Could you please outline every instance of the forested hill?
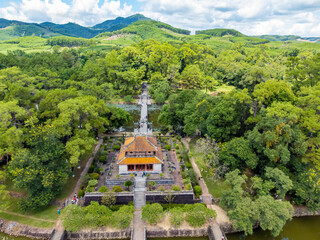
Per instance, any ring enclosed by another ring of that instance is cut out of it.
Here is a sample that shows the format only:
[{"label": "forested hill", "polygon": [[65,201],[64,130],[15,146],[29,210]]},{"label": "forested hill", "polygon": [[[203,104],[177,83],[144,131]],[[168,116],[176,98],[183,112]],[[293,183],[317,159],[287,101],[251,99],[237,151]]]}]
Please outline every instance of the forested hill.
[{"label": "forested hill", "polygon": [[96,30],[73,23],[61,24],[56,24],[49,22],[45,22],[40,24],[42,26],[53,32],[58,33],[62,35],[74,37],[91,38],[92,38],[101,33],[104,30]]},{"label": "forested hill", "polygon": [[245,35],[241,33],[240,32],[233,29],[226,29],[216,28],[218,29],[214,29],[202,30],[196,31],[196,34],[204,34],[217,37],[229,36],[240,37],[245,37]]},{"label": "forested hill", "polygon": [[126,18],[120,17],[113,20],[108,20],[102,23],[96,25],[91,28],[82,26],[74,23],[61,24],[57,24],[50,22],[45,22],[40,24],[34,23],[28,23],[19,21],[11,20],[0,18],[0,40],[8,40],[13,39],[18,37],[29,36],[38,36],[47,38],[49,37],[62,35],[66,36],[86,38],[92,38],[105,31],[112,32],[124,28],[133,23],[137,21],[144,20],[153,20],[146,17],[141,14],[136,14]]},{"label": "forested hill", "polygon": [[115,18],[117,19],[112,20],[108,20],[96,25],[91,28],[96,29],[101,29],[105,31],[111,32],[116,31],[122,29],[126,27],[132,23],[143,20],[153,20],[149,18],[148,18],[141,14],[136,14],[126,18],[120,17]]}]

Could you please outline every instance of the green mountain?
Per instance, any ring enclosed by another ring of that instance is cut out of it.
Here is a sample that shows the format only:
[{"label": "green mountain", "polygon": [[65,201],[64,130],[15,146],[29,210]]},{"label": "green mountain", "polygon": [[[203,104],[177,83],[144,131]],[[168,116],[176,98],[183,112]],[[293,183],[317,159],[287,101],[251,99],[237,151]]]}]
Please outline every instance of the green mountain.
[{"label": "green mountain", "polygon": [[189,36],[190,31],[173,27],[167,24],[152,20],[144,20],[133,23],[126,27],[120,30],[112,32],[105,32],[97,36],[97,38],[102,38],[108,36],[118,36],[120,37],[125,35],[137,35],[140,39],[144,40],[149,39],[155,39],[159,41],[166,41],[178,39],[182,37]]},{"label": "green mountain", "polygon": [[148,21],[153,19],[148,18],[141,14],[136,14],[126,18],[120,17],[117,18],[113,20],[108,20],[96,25],[91,28],[94,29],[101,29],[105,31],[111,32],[119,30],[124,28],[133,23],[139,21],[144,20]]},{"label": "green mountain", "polygon": [[259,36],[254,36],[256,37],[264,39],[267,39],[271,41],[289,41],[296,40],[302,37],[294,35],[261,35]]},{"label": "green mountain", "polygon": [[45,22],[40,24],[42,26],[53,32],[58,33],[62,35],[74,37],[91,38],[95,37],[97,35],[103,31],[101,30],[94,30],[90,28],[84,27],[80,25],[74,23],[60,24],[56,24],[49,22]]},{"label": "green mountain", "polygon": [[197,34],[195,35],[202,34],[218,37],[228,36],[239,37],[243,37],[247,36],[243,34],[238,31],[231,29],[224,29],[219,28],[215,29],[201,30],[194,32]]},{"label": "green mountain", "polygon": [[36,36],[45,38],[62,35],[61,34],[53,32],[46,28],[41,26],[42,25],[31,23],[26,23],[18,21],[13,21],[4,19],[0,19],[0,41],[13,39],[18,37],[31,36]]}]

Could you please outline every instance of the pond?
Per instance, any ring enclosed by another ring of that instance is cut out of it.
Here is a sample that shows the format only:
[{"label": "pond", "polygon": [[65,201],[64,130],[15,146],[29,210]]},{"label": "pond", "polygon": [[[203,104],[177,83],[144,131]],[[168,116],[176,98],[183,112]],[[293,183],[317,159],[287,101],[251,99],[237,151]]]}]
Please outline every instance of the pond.
[{"label": "pond", "polygon": [[320,240],[320,216],[316,217],[307,217],[295,218],[291,221],[287,223],[278,237],[273,237],[268,231],[264,231],[260,229],[254,231],[253,235],[249,236],[245,236],[244,234],[240,233],[227,235],[228,240]]},{"label": "pond", "polygon": [[[119,131],[131,131],[133,132],[134,127],[134,123],[139,121],[140,119],[140,112],[141,110],[139,105],[135,104],[112,104],[112,106],[115,106],[124,109],[131,114],[132,118],[132,121],[127,123],[123,125]],[[161,126],[161,125],[158,121],[158,117],[160,113],[162,106],[163,105],[158,105],[152,104],[154,105],[148,106],[148,121],[153,123],[153,130],[158,132]]]}]

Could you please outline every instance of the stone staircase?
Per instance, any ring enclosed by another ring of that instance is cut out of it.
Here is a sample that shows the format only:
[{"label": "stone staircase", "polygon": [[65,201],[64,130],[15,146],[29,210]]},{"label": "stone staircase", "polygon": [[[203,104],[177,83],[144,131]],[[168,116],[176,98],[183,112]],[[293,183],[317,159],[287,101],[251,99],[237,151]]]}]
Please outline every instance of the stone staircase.
[{"label": "stone staircase", "polygon": [[145,177],[137,176],[135,179],[134,197],[134,203],[135,209],[140,209],[144,206],[146,205],[146,199],[145,195],[146,189],[146,179]]}]

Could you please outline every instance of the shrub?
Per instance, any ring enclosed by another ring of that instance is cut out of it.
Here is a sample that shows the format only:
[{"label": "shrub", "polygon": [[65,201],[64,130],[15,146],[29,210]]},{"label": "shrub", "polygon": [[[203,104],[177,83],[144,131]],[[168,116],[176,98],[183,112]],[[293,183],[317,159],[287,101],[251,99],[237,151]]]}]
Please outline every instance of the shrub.
[{"label": "shrub", "polygon": [[162,207],[159,203],[157,203],[153,204],[145,205],[142,209],[142,219],[144,220],[150,224],[155,224],[161,221],[162,217],[164,216],[163,212],[163,208]]},{"label": "shrub", "polygon": [[102,204],[107,206],[110,207],[115,205],[116,203],[116,198],[113,192],[107,192],[109,193],[105,193],[102,198],[101,201]]},{"label": "shrub", "polygon": [[86,189],[86,192],[94,192],[94,188],[95,187],[91,186],[88,185]]},{"label": "shrub", "polygon": [[194,186],[194,191],[196,199],[197,198],[200,198],[198,197],[202,194],[202,190],[200,186],[199,185],[195,185],[197,186]]},{"label": "shrub", "polygon": [[185,169],[185,165],[182,165],[180,166],[182,171],[186,170]]},{"label": "shrub", "polygon": [[184,179],[183,178],[183,182],[186,186],[186,184],[191,183],[191,180],[188,178]]},{"label": "shrub", "polygon": [[191,190],[192,188],[191,183],[189,183],[185,185],[186,190]]},{"label": "shrub", "polygon": [[118,178],[119,180],[120,176],[119,173],[118,175],[117,173],[116,178]]},{"label": "shrub", "polygon": [[78,197],[84,197],[84,195],[85,191],[82,189],[80,189],[78,193]]},{"label": "shrub", "polygon": [[159,188],[158,186],[158,191],[165,191],[165,190],[164,186],[160,186]]},{"label": "shrub", "polygon": [[90,175],[91,179],[98,180],[99,178],[99,174],[97,173],[91,173]]},{"label": "shrub", "polygon": [[86,174],[83,179],[82,184],[83,186],[87,186],[89,181],[90,180],[91,180],[90,174]]},{"label": "shrub", "polygon": [[92,186],[93,187],[97,185],[98,181],[96,179],[92,179],[94,180],[90,180],[88,183],[88,186]]},{"label": "shrub", "polygon": [[165,148],[167,151],[171,151],[171,145],[167,144],[166,146],[165,144]]},{"label": "shrub", "polygon": [[124,102],[132,102],[133,100],[132,96],[131,95],[127,95],[123,98]]},{"label": "shrub", "polygon": [[184,171],[182,171],[181,174],[182,178],[185,179],[187,178],[187,173]]},{"label": "shrub", "polygon": [[171,210],[169,209],[176,208],[184,208],[185,204],[176,204],[172,203],[170,204],[161,204],[161,207],[162,205],[164,211]]},{"label": "shrub", "polygon": [[196,175],[193,169],[191,168],[189,169],[188,169],[187,173],[188,179],[189,177],[193,186],[195,185],[198,185],[198,180]]},{"label": "shrub", "polygon": [[117,211],[113,213],[112,218],[112,225],[117,228],[124,229],[128,227],[129,227],[130,223],[131,223],[134,216],[134,207],[125,205],[126,206],[119,207],[121,208]]},{"label": "shrub", "polygon": [[216,218],[216,212],[213,210],[208,208],[202,204],[198,203],[194,204],[186,204],[185,206],[186,216],[186,220],[189,224],[190,226],[195,227],[200,227],[204,225],[211,217]]},{"label": "shrub", "polygon": [[113,145],[113,150],[117,151],[120,150],[120,146],[116,144]]},{"label": "shrub", "polygon": [[134,176],[134,174],[131,173],[130,176],[132,179]]},{"label": "shrub", "polygon": [[113,192],[122,192],[122,190],[121,186],[113,186]]},{"label": "shrub", "polygon": [[99,188],[99,192],[103,193],[108,191],[107,187],[106,186],[102,186]]},{"label": "shrub", "polygon": [[181,136],[179,135],[178,134],[176,138],[180,141],[181,141]]},{"label": "shrub", "polygon": [[99,170],[99,172],[103,172],[104,171],[103,167],[100,167]]},{"label": "shrub", "polygon": [[109,136],[105,136],[104,138],[103,136],[103,142],[107,142],[109,138],[107,137]]},{"label": "shrub", "polygon": [[174,144],[176,150],[180,149],[179,148],[179,145],[178,144]]},{"label": "shrub", "polygon": [[177,227],[181,225],[181,224],[184,220],[184,212],[182,208],[174,208],[170,210],[170,223],[175,227]]},{"label": "shrub", "polygon": [[172,190],[177,191],[181,191],[181,187],[176,185],[174,185],[172,189]]},{"label": "shrub", "polygon": [[133,184],[133,182],[129,180],[124,182],[124,186],[127,187],[128,191],[129,191],[130,186],[134,185]]},{"label": "shrub", "polygon": [[161,178],[165,175],[161,172],[159,175],[160,177]]},{"label": "shrub", "polygon": [[147,184],[149,188],[149,190],[150,190],[156,186],[156,182],[154,181],[150,181],[152,182],[148,182],[148,184]]},{"label": "shrub", "polygon": [[93,173],[93,172],[95,168],[95,166],[91,165],[88,170],[88,173]]}]

